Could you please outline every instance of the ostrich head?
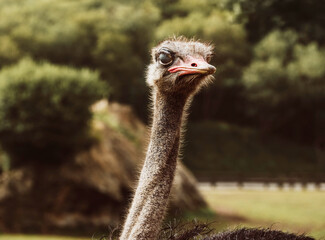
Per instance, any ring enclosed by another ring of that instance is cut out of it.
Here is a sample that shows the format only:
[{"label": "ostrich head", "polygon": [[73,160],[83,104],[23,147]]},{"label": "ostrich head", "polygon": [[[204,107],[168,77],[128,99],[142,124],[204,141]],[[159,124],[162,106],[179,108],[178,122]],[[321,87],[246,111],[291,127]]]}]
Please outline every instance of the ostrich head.
[{"label": "ostrich head", "polygon": [[210,59],[211,61],[213,46],[196,41],[188,40],[184,38],[177,38],[164,41],[152,50],[152,61],[148,68],[147,75],[147,81],[148,85],[157,89],[158,91],[171,94],[176,93],[193,94],[202,86],[213,80],[212,74],[216,71],[215,67],[209,64]]}]

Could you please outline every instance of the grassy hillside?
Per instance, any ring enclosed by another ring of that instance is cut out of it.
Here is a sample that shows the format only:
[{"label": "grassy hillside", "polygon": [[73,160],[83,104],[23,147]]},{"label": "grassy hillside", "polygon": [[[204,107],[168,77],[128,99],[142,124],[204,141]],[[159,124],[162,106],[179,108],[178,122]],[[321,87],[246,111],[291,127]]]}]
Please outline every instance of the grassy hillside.
[{"label": "grassy hillside", "polygon": [[190,124],[186,135],[184,150],[184,162],[193,172],[199,178],[214,178],[218,177],[221,180],[235,180],[251,178],[271,177],[282,177],[311,178],[315,179],[324,177],[325,165],[316,156],[316,152],[314,148],[293,143],[277,137],[267,136],[262,136],[257,130],[242,128],[218,122],[201,122]]}]

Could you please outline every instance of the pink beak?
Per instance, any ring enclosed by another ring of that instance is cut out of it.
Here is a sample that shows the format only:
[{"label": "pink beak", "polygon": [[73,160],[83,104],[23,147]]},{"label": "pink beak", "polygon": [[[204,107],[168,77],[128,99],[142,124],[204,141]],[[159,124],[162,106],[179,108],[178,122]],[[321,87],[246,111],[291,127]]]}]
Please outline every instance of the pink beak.
[{"label": "pink beak", "polygon": [[172,73],[179,72],[179,76],[190,74],[204,74],[206,75],[213,74],[216,70],[217,69],[213,66],[209,64],[202,58],[201,59],[199,58],[187,57],[185,61],[182,61],[179,65],[169,68],[168,71]]}]

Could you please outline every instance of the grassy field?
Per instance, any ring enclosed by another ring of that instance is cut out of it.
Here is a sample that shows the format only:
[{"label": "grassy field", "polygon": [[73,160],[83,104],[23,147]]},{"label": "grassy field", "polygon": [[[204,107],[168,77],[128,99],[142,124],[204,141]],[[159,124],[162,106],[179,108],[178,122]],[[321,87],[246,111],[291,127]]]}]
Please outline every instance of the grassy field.
[{"label": "grassy field", "polygon": [[219,214],[222,218],[216,220],[216,225],[221,224],[222,228],[227,227],[247,226],[248,227],[271,227],[275,229],[280,229],[284,231],[290,231],[298,233],[306,233],[318,239],[325,239],[325,192],[310,192],[304,191],[300,192],[290,191],[286,192],[282,191],[255,191],[233,190],[226,191],[216,190],[201,190],[206,198],[211,208]]},{"label": "grassy field", "polygon": [[[241,227],[269,227],[276,229],[298,233],[306,233],[318,239],[325,239],[325,192],[313,192],[303,191],[299,192],[291,191],[263,191],[231,190],[227,191],[215,190],[202,190],[203,195],[205,196],[212,210],[218,214],[217,218],[213,220],[211,212],[203,212],[199,218],[203,220],[214,221],[214,226],[218,230],[223,230],[228,228]],[[78,240],[91,239],[91,237],[85,238],[79,238],[52,236],[12,235],[0,235],[0,240]],[[189,217],[199,217],[193,215]]]}]

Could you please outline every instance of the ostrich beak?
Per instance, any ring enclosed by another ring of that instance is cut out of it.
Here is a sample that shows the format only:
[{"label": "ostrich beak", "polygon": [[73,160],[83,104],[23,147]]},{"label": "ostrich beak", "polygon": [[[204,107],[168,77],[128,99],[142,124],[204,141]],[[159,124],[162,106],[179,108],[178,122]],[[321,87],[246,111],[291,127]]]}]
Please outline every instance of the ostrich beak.
[{"label": "ostrich beak", "polygon": [[171,73],[179,72],[179,76],[191,74],[196,74],[209,75],[215,73],[216,69],[215,67],[207,63],[203,58],[199,58],[187,57],[185,61],[181,61],[181,63],[175,66],[169,68],[168,71]]}]

